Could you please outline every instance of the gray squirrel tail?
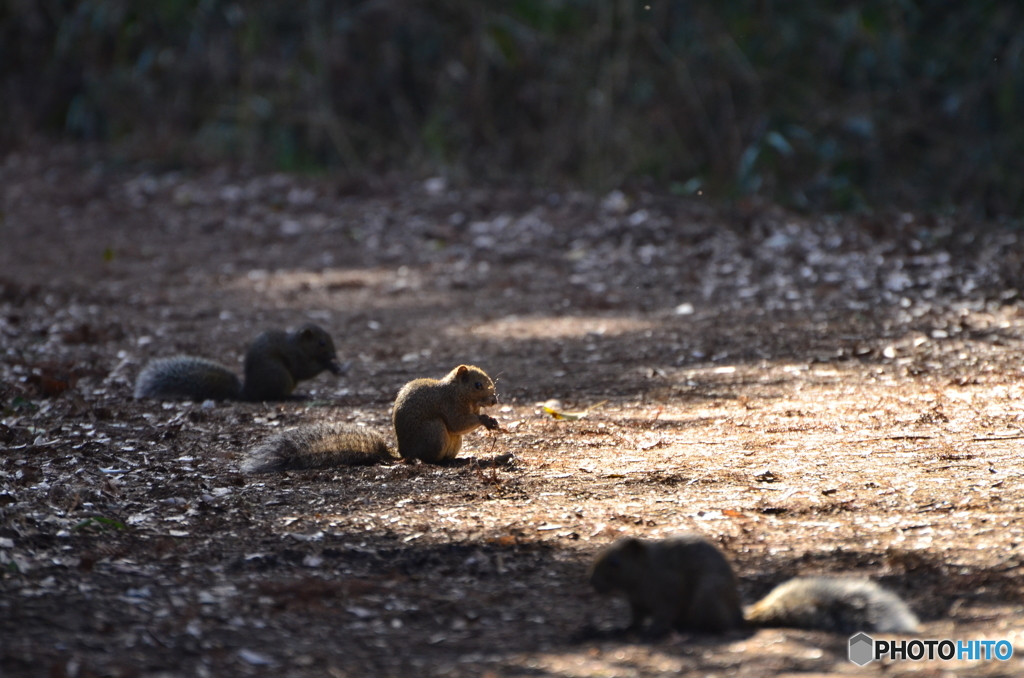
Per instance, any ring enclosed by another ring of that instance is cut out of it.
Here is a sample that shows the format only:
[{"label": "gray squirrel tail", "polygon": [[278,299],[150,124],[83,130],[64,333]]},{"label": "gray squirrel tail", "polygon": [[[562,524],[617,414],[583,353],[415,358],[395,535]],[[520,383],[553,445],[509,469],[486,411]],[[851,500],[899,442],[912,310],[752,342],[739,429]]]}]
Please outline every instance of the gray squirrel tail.
[{"label": "gray squirrel tail", "polygon": [[745,616],[750,625],[766,627],[790,627],[850,634],[860,631],[887,633],[913,633],[919,628],[919,621],[903,600],[893,593],[866,579],[839,577],[809,577],[792,579],[778,586],[764,598],[747,609]]},{"label": "gray squirrel tail", "polygon": [[272,436],[248,452],[241,465],[241,470],[246,473],[270,473],[291,470],[320,469],[348,465],[369,465],[394,461],[395,457],[380,434],[353,425],[320,423],[301,427]]},{"label": "gray squirrel tail", "polygon": [[188,400],[199,402],[207,400],[234,400],[240,397],[242,386],[238,377],[224,365],[207,359],[190,356],[177,356],[169,358],[154,360],[147,364],[137,378],[134,393],[135,399]]}]

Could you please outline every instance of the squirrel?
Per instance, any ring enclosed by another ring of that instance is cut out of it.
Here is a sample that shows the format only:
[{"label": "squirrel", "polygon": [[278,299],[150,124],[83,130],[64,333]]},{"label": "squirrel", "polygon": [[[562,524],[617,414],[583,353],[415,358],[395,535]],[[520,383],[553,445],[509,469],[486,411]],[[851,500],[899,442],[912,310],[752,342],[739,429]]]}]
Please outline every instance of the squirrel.
[{"label": "squirrel", "polygon": [[497,399],[493,382],[483,370],[475,366],[459,365],[440,380],[426,378],[416,379],[404,385],[396,397],[392,419],[398,443],[398,453],[404,459],[419,459],[431,464],[454,459],[461,448],[463,435],[481,426],[493,431],[501,428],[495,419],[480,412],[481,407],[497,405]]},{"label": "squirrel", "polygon": [[[492,431],[501,428],[495,419],[479,412],[481,407],[495,405],[497,401],[493,382],[483,370],[475,366],[459,365],[440,380],[424,378],[414,380],[404,385],[398,394],[393,409],[392,420],[398,442],[398,456],[406,460],[419,459],[428,463],[441,463],[454,459],[461,448],[462,436],[481,425]],[[395,458],[381,434],[349,425],[337,424],[315,424],[277,434],[250,451],[240,467],[246,473],[257,473],[379,463]]]},{"label": "squirrel", "polygon": [[628,631],[643,631],[646,619],[651,618],[646,634],[656,637],[674,629],[703,633],[722,633],[747,627],[789,627],[843,633],[870,631],[885,633],[910,633],[918,630],[919,620],[898,596],[867,579],[843,577],[798,577],[781,584],[760,601],[744,610],[741,606],[734,573],[728,560],[719,548],[698,533],[685,533],[662,541],[651,541],[628,537],[620,539],[597,555],[590,569],[589,581],[599,593],[618,591],[625,593],[631,606],[632,618]]},{"label": "squirrel", "polygon": [[244,383],[227,367],[211,360],[185,355],[151,361],[140,373],[135,384],[134,397],[167,400],[179,399],[196,401],[237,399],[249,401],[278,400],[288,398],[299,381],[313,378],[327,369],[336,374],[342,373],[332,339],[326,331],[314,324],[306,324],[294,332],[272,330],[259,335],[247,349],[244,362]]}]

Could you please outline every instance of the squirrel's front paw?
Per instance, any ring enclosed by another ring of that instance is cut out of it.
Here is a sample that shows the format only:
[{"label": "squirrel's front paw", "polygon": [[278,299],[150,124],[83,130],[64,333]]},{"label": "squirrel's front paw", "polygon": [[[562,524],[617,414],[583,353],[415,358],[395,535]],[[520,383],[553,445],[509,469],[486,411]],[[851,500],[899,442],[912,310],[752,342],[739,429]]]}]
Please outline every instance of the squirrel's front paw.
[{"label": "squirrel's front paw", "polygon": [[497,420],[489,416],[490,415],[480,414],[480,419],[483,426],[489,430],[500,430],[500,426]]}]

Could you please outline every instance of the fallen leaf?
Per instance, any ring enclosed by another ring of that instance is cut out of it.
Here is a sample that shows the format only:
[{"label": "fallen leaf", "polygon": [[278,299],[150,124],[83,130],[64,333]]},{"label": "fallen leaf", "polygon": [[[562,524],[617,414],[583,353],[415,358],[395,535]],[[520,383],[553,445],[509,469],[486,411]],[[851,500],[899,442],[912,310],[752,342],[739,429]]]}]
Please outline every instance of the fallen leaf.
[{"label": "fallen leaf", "polygon": [[606,399],[581,411],[573,412],[566,412],[560,411],[552,407],[546,405],[542,406],[542,410],[557,420],[575,421],[585,417],[593,410],[608,402]]}]

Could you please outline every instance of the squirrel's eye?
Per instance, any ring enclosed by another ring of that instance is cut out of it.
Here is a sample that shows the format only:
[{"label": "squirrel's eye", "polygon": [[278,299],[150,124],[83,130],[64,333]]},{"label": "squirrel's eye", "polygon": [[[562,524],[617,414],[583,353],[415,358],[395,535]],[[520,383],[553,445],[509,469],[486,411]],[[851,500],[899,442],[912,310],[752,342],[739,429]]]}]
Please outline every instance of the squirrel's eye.
[{"label": "squirrel's eye", "polygon": [[475,388],[478,389],[482,389],[483,387],[482,383],[478,381],[478,382],[475,383]]},{"label": "squirrel's eye", "polygon": [[322,339],[319,341],[319,345],[322,347],[326,346],[326,341]]}]

